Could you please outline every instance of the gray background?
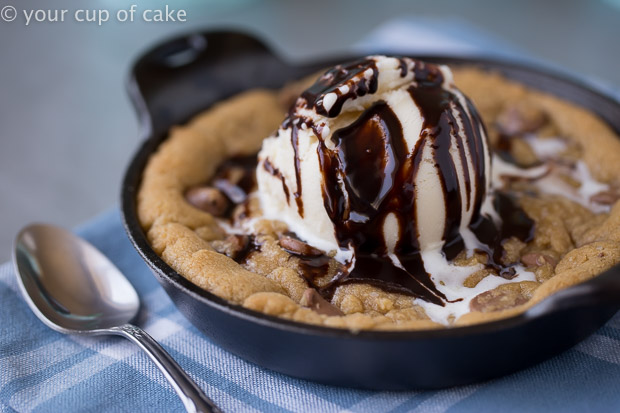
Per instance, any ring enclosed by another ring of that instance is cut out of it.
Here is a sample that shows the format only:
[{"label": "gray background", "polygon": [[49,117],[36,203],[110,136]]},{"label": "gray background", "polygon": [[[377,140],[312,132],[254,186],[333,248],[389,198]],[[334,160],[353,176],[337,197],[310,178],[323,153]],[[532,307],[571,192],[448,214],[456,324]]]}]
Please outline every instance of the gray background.
[{"label": "gray background", "polygon": [[[306,1],[255,1],[251,0],[205,1],[90,1],[86,2],[55,0],[48,1],[0,0],[0,6],[13,5],[18,9],[18,18],[10,23],[0,20],[0,261],[8,260],[13,237],[20,227],[32,221],[46,221],[69,227],[77,225],[118,203],[121,177],[129,158],[138,144],[138,126],[124,89],[124,82],[132,62],[144,49],[174,34],[212,27],[242,28],[261,35],[278,50],[293,59],[302,59],[342,50],[361,39],[375,27],[392,18],[407,17],[458,18],[514,45],[527,52],[578,73],[596,78],[616,87],[620,84],[620,0],[505,1],[491,0],[445,1]],[[166,4],[187,11],[188,23],[107,22],[101,25],[73,22],[71,16],[64,22],[25,25],[22,10],[45,8],[74,10],[80,8],[118,10],[134,3],[141,9],[161,7]]]}]

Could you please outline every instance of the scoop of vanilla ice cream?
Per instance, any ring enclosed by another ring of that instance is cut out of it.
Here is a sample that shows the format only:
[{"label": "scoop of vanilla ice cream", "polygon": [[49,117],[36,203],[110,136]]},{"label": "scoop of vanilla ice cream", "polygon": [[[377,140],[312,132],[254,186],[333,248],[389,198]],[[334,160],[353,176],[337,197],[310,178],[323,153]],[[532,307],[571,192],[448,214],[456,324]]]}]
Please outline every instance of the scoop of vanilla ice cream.
[{"label": "scoop of vanilla ice cream", "polygon": [[472,104],[454,85],[449,68],[406,58],[371,56],[364,59],[330,69],[299,97],[279,130],[264,141],[258,157],[257,178],[261,207],[265,217],[284,221],[292,231],[309,244],[324,251],[336,251],[336,258],[342,262],[349,261],[358,253],[387,256],[409,254],[453,244],[474,247],[476,239],[469,227],[483,214],[493,214],[488,194],[490,182],[490,158],[485,131]]}]

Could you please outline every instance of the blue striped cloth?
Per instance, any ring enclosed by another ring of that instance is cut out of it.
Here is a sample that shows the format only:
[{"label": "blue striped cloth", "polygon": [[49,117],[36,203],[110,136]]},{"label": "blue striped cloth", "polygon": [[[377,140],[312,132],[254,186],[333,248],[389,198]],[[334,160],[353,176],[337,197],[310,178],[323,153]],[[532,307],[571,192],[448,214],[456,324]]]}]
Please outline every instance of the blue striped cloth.
[{"label": "blue striped cloth", "polygon": [[[142,299],[142,310],[137,322],[159,341],[218,405],[228,412],[264,411],[269,412],[438,412],[523,411],[620,411],[620,314],[594,335],[571,350],[545,363],[510,376],[485,383],[439,391],[377,392],[327,386],[292,378],[263,369],[228,353],[207,339],[180,314],[127,240],[117,211],[113,210],[91,222],[78,232],[113,260],[134,285]],[[121,338],[67,336],[50,330],[34,316],[21,297],[11,265],[5,264],[0,269],[0,412],[62,412],[73,411],[182,412],[184,406],[152,362],[133,343]]]},{"label": "blue striped cloth", "polygon": [[[142,309],[137,322],[157,339],[222,409],[229,412],[410,412],[455,412],[620,411],[620,316],[615,317],[594,335],[571,350],[537,366],[509,376],[484,383],[438,391],[380,392],[333,387],[296,379],[265,370],[228,353],[207,339],[179,313],[128,241],[121,224],[118,211],[114,209],[92,221],[78,231],[112,260],[135,286],[142,300]],[[152,362],[134,345],[122,338],[64,336],[46,327],[34,316],[20,295],[12,267],[9,263],[0,266],[0,412],[56,412],[79,411],[106,412],[165,412],[184,411],[181,402]],[[375,37],[358,45],[365,50],[389,43],[394,47],[394,31],[388,26],[380,28]],[[475,48],[463,44],[465,36],[449,39],[447,46],[476,53]],[[482,51],[497,48],[497,44],[481,45],[487,36],[470,36]],[[405,28],[401,22],[390,26],[402,34],[408,30],[421,31],[419,24]],[[444,39],[432,39],[436,49]]]}]

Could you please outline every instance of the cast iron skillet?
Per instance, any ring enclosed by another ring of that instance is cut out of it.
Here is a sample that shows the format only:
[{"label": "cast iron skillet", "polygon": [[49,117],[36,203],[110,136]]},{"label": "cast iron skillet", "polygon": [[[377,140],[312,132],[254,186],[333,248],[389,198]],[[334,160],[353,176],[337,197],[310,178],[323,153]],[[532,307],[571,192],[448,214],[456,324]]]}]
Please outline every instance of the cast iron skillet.
[{"label": "cast iron skillet", "polygon": [[[282,320],[234,305],[192,284],[169,267],[149,246],[136,214],[136,197],[143,169],[149,157],[165,138],[170,127],[187,121],[194,115],[217,101],[252,87],[275,87],[340,61],[347,61],[351,56],[304,65],[291,65],[277,57],[257,39],[237,32],[208,32],[174,39],[155,48],[139,59],[133,69],[128,88],[140,119],[145,140],[128,167],[122,189],[122,210],[125,228],[131,241],[178,308],[199,330],[223,348],[251,362],[285,374],[328,384],[376,389],[439,388],[476,382],[507,374],[532,365],[566,350],[598,329],[620,308],[620,267],[615,267],[587,282],[559,292],[522,314],[508,319],[468,327],[423,331],[399,332],[353,332]],[[597,113],[620,134],[620,103],[574,80],[549,72],[504,61],[456,57],[416,56],[431,61],[456,65],[473,64],[500,71],[508,77],[575,102]]]}]

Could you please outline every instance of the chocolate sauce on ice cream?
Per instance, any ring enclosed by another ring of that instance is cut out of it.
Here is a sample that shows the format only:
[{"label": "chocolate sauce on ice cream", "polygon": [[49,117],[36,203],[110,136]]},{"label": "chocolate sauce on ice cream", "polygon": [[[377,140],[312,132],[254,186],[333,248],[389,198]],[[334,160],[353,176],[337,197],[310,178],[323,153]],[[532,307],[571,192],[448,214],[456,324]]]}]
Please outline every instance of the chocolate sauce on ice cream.
[{"label": "chocolate sauce on ice cream", "polygon": [[405,58],[375,56],[332,68],[300,96],[276,135],[266,141],[259,156],[258,183],[263,208],[266,213],[285,221],[296,235],[311,245],[324,251],[336,250],[336,257],[343,265],[328,285],[320,287],[315,283],[325,265],[316,257],[303,257],[311,270],[304,277],[326,296],[331,295],[337,286],[349,283],[367,283],[389,291],[413,296],[438,305],[449,301],[435,284],[431,268],[438,268],[436,261],[444,262],[444,269],[462,251],[483,251],[489,258],[488,266],[501,272],[506,269],[500,265],[503,241],[513,236],[525,242],[532,236],[533,221],[508,197],[495,193],[490,186],[490,155],[484,126],[473,104],[455,88],[448,68]]}]

